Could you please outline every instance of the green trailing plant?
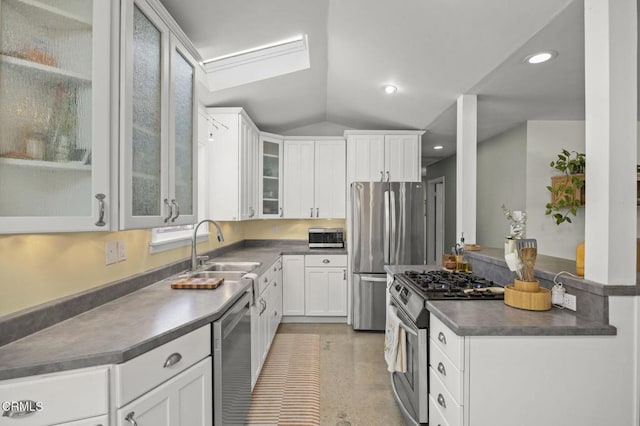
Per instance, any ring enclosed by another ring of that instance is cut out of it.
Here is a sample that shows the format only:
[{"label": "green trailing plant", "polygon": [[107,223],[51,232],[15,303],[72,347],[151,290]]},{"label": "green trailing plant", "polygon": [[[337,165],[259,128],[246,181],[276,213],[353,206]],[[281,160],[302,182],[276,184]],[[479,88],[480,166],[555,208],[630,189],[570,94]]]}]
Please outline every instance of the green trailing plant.
[{"label": "green trailing plant", "polygon": [[582,197],[584,185],[585,159],[585,154],[563,149],[555,161],[551,161],[550,166],[564,175],[552,178],[552,185],[546,187],[552,195],[552,201],[546,204],[546,209],[545,214],[550,215],[557,225],[559,225],[564,222],[572,223],[571,215],[576,217],[578,207],[583,206],[583,199]]}]

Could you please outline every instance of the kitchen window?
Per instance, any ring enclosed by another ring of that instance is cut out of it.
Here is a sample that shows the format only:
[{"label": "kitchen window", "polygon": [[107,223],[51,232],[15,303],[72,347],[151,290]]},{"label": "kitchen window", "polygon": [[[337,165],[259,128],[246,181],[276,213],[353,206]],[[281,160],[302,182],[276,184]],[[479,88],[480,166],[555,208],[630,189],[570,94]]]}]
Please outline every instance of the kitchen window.
[{"label": "kitchen window", "polygon": [[[150,253],[156,253],[165,251],[184,246],[190,245],[192,240],[194,225],[180,225],[178,226],[172,226],[153,228],[151,234]],[[202,242],[208,240],[209,231],[207,226],[202,226],[198,231],[197,242]]]}]

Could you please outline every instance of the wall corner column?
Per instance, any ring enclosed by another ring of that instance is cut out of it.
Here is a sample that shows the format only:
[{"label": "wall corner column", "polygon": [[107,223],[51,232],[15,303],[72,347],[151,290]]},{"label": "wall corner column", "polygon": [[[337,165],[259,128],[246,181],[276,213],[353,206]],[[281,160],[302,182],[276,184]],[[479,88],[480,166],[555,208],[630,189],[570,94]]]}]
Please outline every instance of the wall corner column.
[{"label": "wall corner column", "polygon": [[477,185],[477,95],[464,94],[457,98],[457,134],[456,173],[456,243],[464,232],[465,242],[476,243],[476,217],[477,205],[476,201]]},{"label": "wall corner column", "polygon": [[637,9],[636,0],[585,0],[585,127],[586,163],[585,258],[585,278],[602,284],[621,285],[633,285],[636,281],[636,180],[637,134]]}]

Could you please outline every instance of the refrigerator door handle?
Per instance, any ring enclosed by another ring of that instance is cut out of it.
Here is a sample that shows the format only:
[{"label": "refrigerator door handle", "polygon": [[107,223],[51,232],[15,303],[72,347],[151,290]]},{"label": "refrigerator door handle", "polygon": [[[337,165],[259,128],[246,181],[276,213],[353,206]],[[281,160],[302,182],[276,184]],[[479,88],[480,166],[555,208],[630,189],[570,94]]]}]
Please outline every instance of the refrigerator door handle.
[{"label": "refrigerator door handle", "polygon": [[389,191],[384,191],[384,205],[385,209],[384,226],[385,227],[384,231],[384,260],[386,264],[389,264],[390,256],[390,208]]},{"label": "refrigerator door handle", "polygon": [[397,230],[396,226],[397,222],[396,213],[396,202],[395,191],[389,191],[390,197],[390,228],[391,230],[389,238],[390,251],[389,260],[389,264],[397,264],[396,251],[396,246]]}]

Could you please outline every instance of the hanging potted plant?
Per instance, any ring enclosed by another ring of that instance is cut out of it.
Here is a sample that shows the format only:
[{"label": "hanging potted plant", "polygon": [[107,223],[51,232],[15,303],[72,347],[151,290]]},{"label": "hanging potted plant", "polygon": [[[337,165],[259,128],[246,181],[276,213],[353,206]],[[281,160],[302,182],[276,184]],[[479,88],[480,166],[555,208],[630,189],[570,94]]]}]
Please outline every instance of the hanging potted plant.
[{"label": "hanging potted plant", "polygon": [[563,149],[555,161],[551,161],[550,166],[563,174],[551,178],[552,183],[547,188],[551,194],[551,202],[546,204],[545,215],[551,215],[556,224],[559,225],[564,222],[572,223],[571,215],[575,217],[577,214],[577,208],[585,205],[585,154]]}]

